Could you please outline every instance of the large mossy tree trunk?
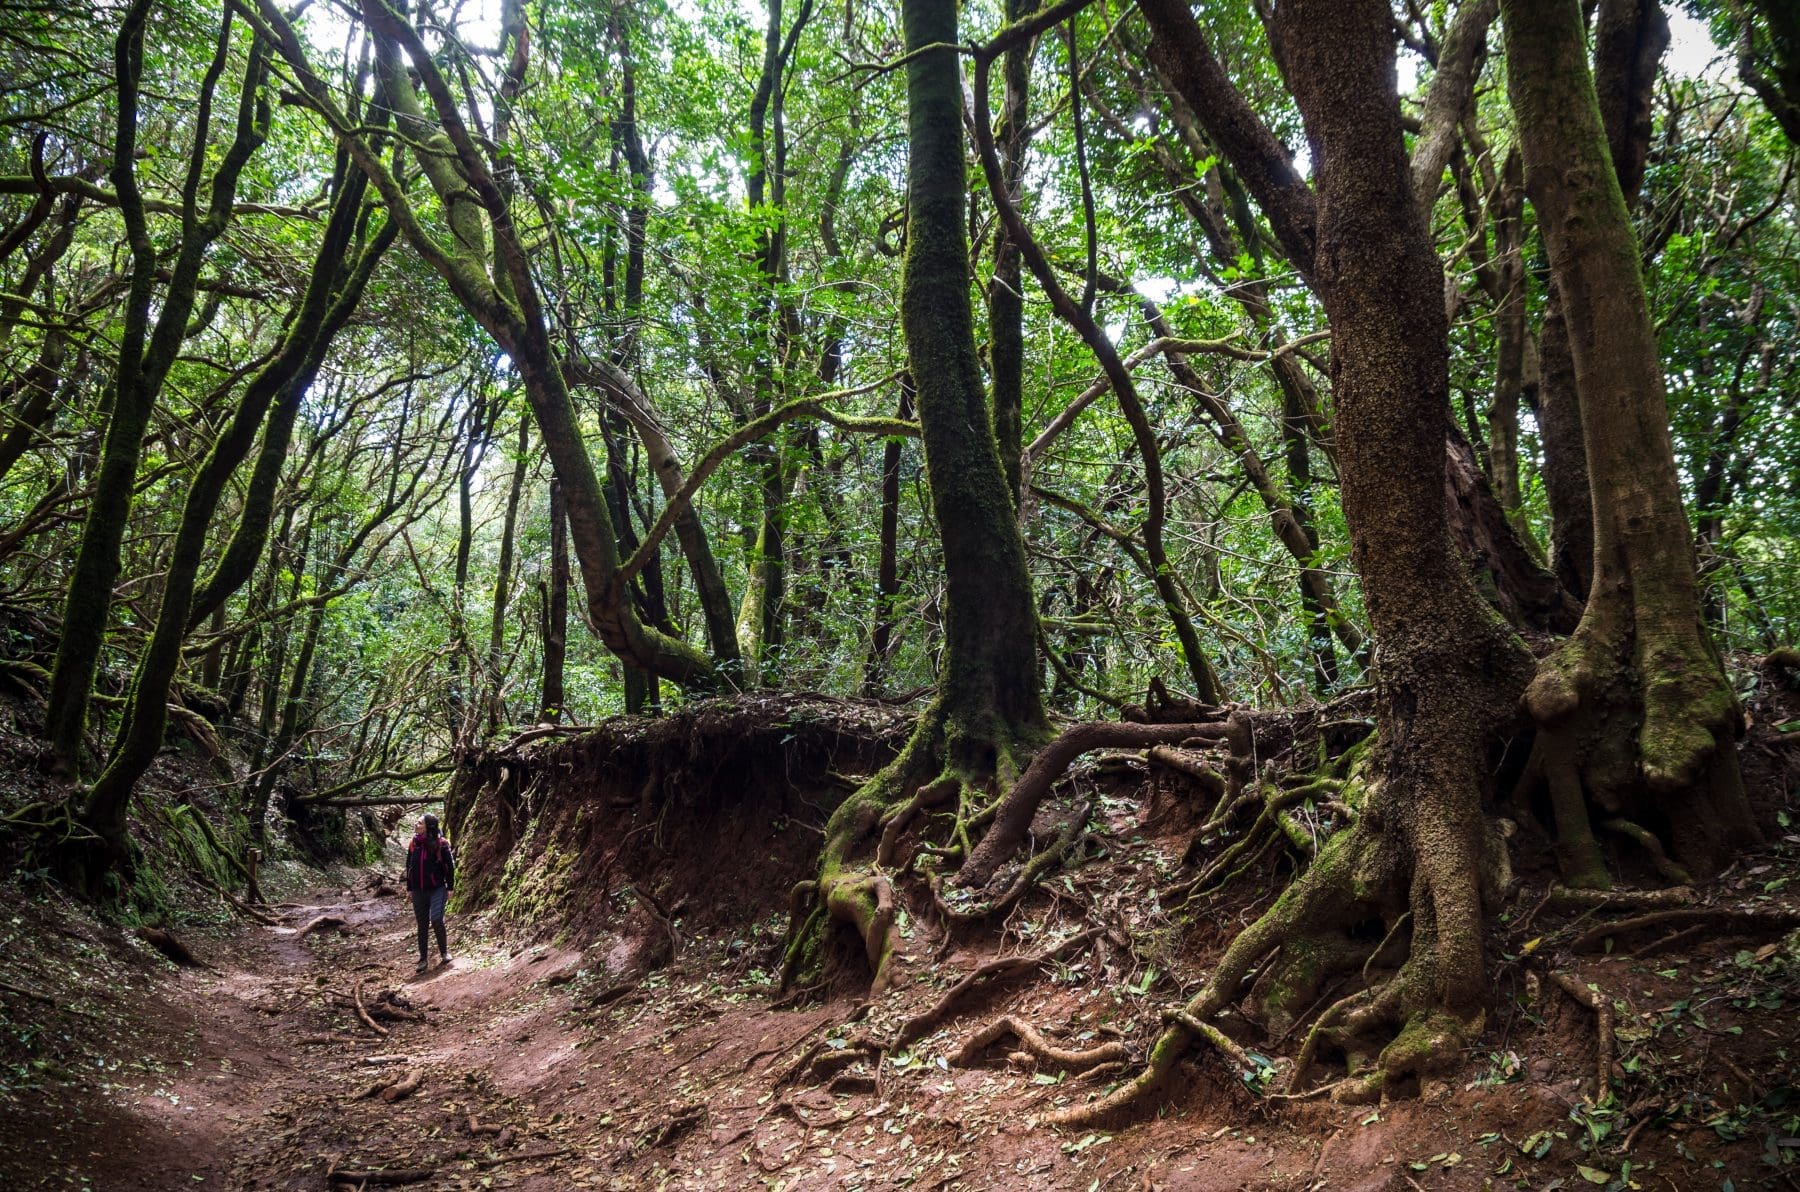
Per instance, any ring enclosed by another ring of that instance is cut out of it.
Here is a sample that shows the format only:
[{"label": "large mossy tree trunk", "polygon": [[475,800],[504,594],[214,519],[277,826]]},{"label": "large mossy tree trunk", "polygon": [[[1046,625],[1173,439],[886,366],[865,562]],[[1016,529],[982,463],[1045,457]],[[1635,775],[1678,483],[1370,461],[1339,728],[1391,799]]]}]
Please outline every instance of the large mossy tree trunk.
[{"label": "large mossy tree trunk", "polygon": [[[1357,1032],[1392,1025],[1403,1029],[1382,1051],[1369,1081],[1378,1085],[1460,1060],[1455,1044],[1478,1032],[1489,997],[1483,951],[1484,904],[1497,895],[1504,854],[1482,811],[1494,751],[1529,672],[1527,652],[1473,586],[1445,526],[1443,424],[1449,405],[1447,324],[1442,299],[1442,272],[1413,194],[1396,91],[1390,13],[1380,0],[1289,0],[1275,18],[1316,167],[1316,246],[1310,271],[1333,330],[1332,373],[1343,507],[1375,642],[1378,736],[1361,816],[1263,922],[1290,968],[1307,952],[1293,938],[1322,933],[1333,942],[1358,920],[1379,919],[1390,932],[1409,914],[1410,949],[1395,976],[1356,1005]],[[1254,927],[1235,943],[1221,967],[1253,960],[1260,943]]]},{"label": "large mossy tree trunk", "polygon": [[1314,1002],[1322,989],[1321,957],[1368,981],[1325,1011],[1319,1028],[1345,1057],[1354,1078],[1343,1091],[1368,1095],[1461,1062],[1461,1048],[1482,1026],[1489,995],[1483,946],[1485,915],[1504,885],[1505,849],[1483,812],[1494,752],[1530,673],[1528,653],[1477,592],[1449,537],[1445,510],[1443,429],[1448,412],[1448,349],[1441,269],[1414,196],[1395,83],[1391,13],[1383,0],[1284,0],[1272,20],[1315,164],[1315,193],[1228,78],[1182,0],[1141,0],[1155,38],[1151,51],[1248,185],[1330,317],[1341,499],[1373,633],[1378,734],[1352,796],[1359,813],[1262,917],[1231,942],[1210,979],[1157,1042],[1145,1072],[1104,1098],[1057,1115],[1068,1122],[1103,1119],[1158,1087],[1207,1026],[1203,1021],[1248,991],[1253,1016]]},{"label": "large mossy tree trunk", "polygon": [[[1553,277],[1544,307],[1539,338],[1539,372],[1535,408],[1543,454],[1543,479],[1551,516],[1552,566],[1562,583],[1584,601],[1592,587],[1595,531],[1580,389],[1573,360],[1565,301]],[[1595,13],[1594,84],[1613,166],[1628,211],[1635,206],[1646,167],[1651,131],[1651,101],[1658,63],[1669,42],[1669,27],[1659,4],[1651,0],[1604,0]]]},{"label": "large mossy tree trunk", "polygon": [[1594,583],[1576,634],[1542,664],[1525,701],[1541,730],[1535,760],[1550,793],[1564,877],[1573,884],[1602,887],[1610,882],[1594,834],[1590,805],[1605,826],[1641,839],[1646,827],[1673,847],[1677,861],[1700,874],[1717,870],[1731,848],[1756,838],[1738,770],[1734,744],[1742,728],[1741,711],[1704,624],[1690,532],[1673,455],[1660,355],[1641,276],[1640,255],[1587,60],[1578,0],[1503,0],[1509,82],[1533,203],[1563,303],[1582,414],[1585,454],[1592,493]]},{"label": "large mossy tree trunk", "polygon": [[1049,736],[1037,654],[1036,615],[1024,548],[989,413],[975,340],[966,224],[967,196],[956,0],[906,0],[902,7],[907,63],[909,158],[907,247],[902,276],[901,315],[918,410],[933,514],[942,546],[946,591],[945,644],[937,694],[898,757],[841,804],[827,825],[812,917],[795,923],[783,978],[789,982],[814,955],[821,929],[833,922],[850,923],[862,938],[877,992],[889,984],[895,943],[893,891],[872,848],[878,828],[914,801],[953,802],[998,796],[1022,772],[1027,756]]}]

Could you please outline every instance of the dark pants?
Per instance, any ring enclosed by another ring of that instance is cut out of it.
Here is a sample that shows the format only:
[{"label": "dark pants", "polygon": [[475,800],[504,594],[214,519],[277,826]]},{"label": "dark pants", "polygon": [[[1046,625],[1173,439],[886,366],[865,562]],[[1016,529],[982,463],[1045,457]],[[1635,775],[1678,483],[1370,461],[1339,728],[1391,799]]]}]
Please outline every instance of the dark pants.
[{"label": "dark pants", "polygon": [[443,886],[430,891],[414,891],[411,895],[417,928],[417,941],[420,961],[425,962],[428,957],[429,933],[434,929],[441,957],[447,957],[447,943],[444,915],[448,889]]}]

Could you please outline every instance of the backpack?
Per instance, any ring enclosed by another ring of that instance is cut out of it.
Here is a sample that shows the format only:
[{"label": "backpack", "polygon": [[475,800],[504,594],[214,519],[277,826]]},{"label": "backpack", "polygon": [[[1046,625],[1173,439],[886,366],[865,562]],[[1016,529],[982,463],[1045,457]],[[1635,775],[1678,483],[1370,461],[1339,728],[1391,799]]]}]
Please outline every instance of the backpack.
[{"label": "backpack", "polygon": [[445,884],[443,874],[443,855],[446,842],[440,835],[435,842],[426,842],[423,847],[417,838],[409,846],[407,860],[407,885],[410,890],[428,892]]}]

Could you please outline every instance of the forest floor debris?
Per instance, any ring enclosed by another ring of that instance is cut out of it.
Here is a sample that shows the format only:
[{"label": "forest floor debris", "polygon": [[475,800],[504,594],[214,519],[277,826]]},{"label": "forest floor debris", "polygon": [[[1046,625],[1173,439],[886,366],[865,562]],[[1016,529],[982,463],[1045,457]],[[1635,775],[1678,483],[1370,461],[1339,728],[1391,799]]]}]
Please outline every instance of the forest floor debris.
[{"label": "forest floor debris", "polygon": [[[635,999],[592,1004],[615,984],[602,947],[521,946],[467,916],[456,918],[457,961],[414,978],[405,905],[358,890],[316,891],[284,912],[286,925],[332,913],[355,930],[300,939],[290,926],[225,925],[202,945],[216,970],[179,969],[40,885],[16,888],[0,1000],[5,1012],[5,1090],[0,1105],[8,1186],[303,1189],[402,1186],[437,1188],[1333,1188],[1621,1187],[1791,1187],[1800,1103],[1793,1098],[1800,940],[1760,929],[1790,908],[1800,835],[1790,834],[1699,893],[1712,904],[1753,908],[1663,956],[1577,953],[1568,945],[1600,926],[1592,908],[1540,912],[1501,960],[1507,1003],[1460,1079],[1375,1108],[1266,1100],[1264,1057],[1245,1051],[1251,1071],[1234,1074],[1215,1053],[1195,1054],[1166,1113],[1117,1132],[1058,1133],[1033,1119],[1126,1073],[1070,1071],[1063,1058],[1113,1062],[1152,1035],[1159,1010],[1214,940],[1202,929],[1156,967],[1060,911],[1071,895],[1014,915],[1000,947],[960,945],[934,964],[935,932],[905,921],[907,982],[881,1005],[840,998],[776,1011],[767,968],[745,961],[775,919],[740,934],[691,939],[675,964],[641,978]],[[1138,810],[1118,803],[1098,826],[1082,885],[1115,888],[1183,842],[1136,835]],[[1596,1101],[1596,1004],[1609,1007],[1618,1097]],[[72,1032],[67,1045],[33,1047],[20,1034],[45,1006],[34,994],[54,985],[68,1011],[41,1028]],[[383,1038],[362,1029],[359,1010],[398,1008]],[[1516,924],[1542,896],[1518,900]],[[543,982],[546,964],[569,979]]]},{"label": "forest floor debris", "polygon": [[[924,881],[900,882],[898,985],[876,1000],[850,975],[782,998],[776,989],[788,868],[806,865],[814,809],[803,788],[764,841],[729,816],[769,813],[746,769],[711,803],[633,803],[611,840],[636,850],[632,815],[648,816],[665,842],[617,863],[591,855],[587,905],[527,919],[503,887],[494,913],[451,916],[454,961],[415,975],[411,908],[386,893],[398,860],[373,870],[289,871],[266,926],[220,908],[175,925],[206,968],[176,966],[128,926],[105,920],[36,874],[13,874],[0,896],[0,1187],[326,1190],[403,1186],[437,1189],[1164,1189],[1787,1188],[1800,1186],[1800,931],[1800,816],[1784,751],[1756,736],[1745,748],[1775,830],[1716,880],[1678,891],[1564,891],[1522,855],[1522,887],[1493,924],[1489,950],[1497,1010],[1457,1075],[1383,1104],[1352,1107],[1326,1099],[1334,1083],[1293,1032],[1262,1054],[1259,1031],[1235,1011],[1207,1024],[1218,1036],[1185,1058],[1161,1111],[1113,1130],[1057,1131],[1043,1120],[1131,1078],[1170,1007],[1209,972],[1225,944],[1280,888],[1271,871],[1180,909],[1159,903],[1212,799],[1167,783],[1110,787],[1086,771],[1044,805],[1031,837],[1043,843],[1076,805],[1094,814],[1060,866],[990,925],[939,924]],[[705,906],[693,886],[741,892],[737,902]],[[708,849],[703,867],[679,850],[696,839]]]}]

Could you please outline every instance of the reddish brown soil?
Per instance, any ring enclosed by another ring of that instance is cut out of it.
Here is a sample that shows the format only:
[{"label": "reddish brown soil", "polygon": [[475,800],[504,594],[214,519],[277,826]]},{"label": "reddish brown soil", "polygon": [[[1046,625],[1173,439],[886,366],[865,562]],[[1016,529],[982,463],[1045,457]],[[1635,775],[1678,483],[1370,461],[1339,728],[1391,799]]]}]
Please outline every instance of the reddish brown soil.
[{"label": "reddish brown soil", "polygon": [[[647,933],[663,929],[629,899],[571,908],[564,922],[452,915],[452,965],[413,976],[411,915],[403,899],[366,897],[365,874],[344,874],[281,909],[282,923],[188,936],[211,970],[178,970],[41,883],[11,884],[0,932],[0,1187],[330,1189],[332,1170],[415,1168],[422,1188],[1121,1189],[1800,1188],[1800,935],[1758,924],[1675,936],[1665,927],[1618,935],[1609,949],[1575,955],[1569,944],[1602,916],[1534,913],[1546,879],[1532,876],[1493,930],[1494,1015],[1456,1078],[1378,1107],[1268,1100],[1213,1051],[1194,1053],[1159,1108],[1115,1130],[1063,1133],[1037,1122],[1046,1109],[1096,1096],[1127,1071],[1061,1076],[998,1044],[967,1069],[950,1063],[964,1040],[999,1014],[1015,1013],[1067,1048],[1120,1039],[1140,1058],[1163,1009],[1197,986],[1234,930],[1256,913],[1286,875],[1256,870],[1226,899],[1184,916],[1158,909],[1151,895],[1186,843],[1168,794],[1106,796],[1084,856],[996,927],[945,940],[931,919],[929,894],[909,883],[899,987],[869,1006],[846,978],[821,1000],[778,1009],[770,979],[785,920],[766,873],[746,915],[682,918],[673,962],[642,976]],[[1800,747],[1763,735],[1745,753],[1771,839],[1698,893],[1705,901],[1774,915],[1800,903],[1800,810],[1791,797]],[[912,1047],[819,1076],[803,1066],[819,1050],[887,1038],[964,974],[997,954],[1034,954],[1090,925],[1102,934],[1054,962],[983,988]],[[629,868],[669,906],[695,889],[752,888],[750,870],[786,856],[758,840],[710,841],[703,873],[680,850],[693,824],[671,818],[667,845]],[[1620,1071],[1612,1101],[1594,1106],[1595,1020],[1546,978],[1557,970],[1597,986],[1617,1010]],[[360,978],[367,997],[397,989],[425,1016],[377,1039],[345,1001]],[[357,1096],[384,1071],[419,1071],[421,1088],[397,1104]],[[1252,1049],[1291,1055],[1294,1039],[1268,1044],[1251,1024],[1220,1023]],[[295,938],[298,925],[327,912],[348,920],[348,933]],[[470,1133],[469,1116],[511,1133]]]},{"label": "reddish brown soil", "polygon": [[[997,1047],[980,1068],[949,1068],[946,1056],[996,1012],[1015,1012],[1073,1044],[1089,1031],[1140,1042],[1177,988],[1108,943],[979,997],[902,1057],[852,1068],[833,1090],[779,1080],[815,1044],[884,1034],[989,953],[986,944],[932,961],[932,933],[910,924],[909,985],[868,1011],[849,999],[778,1011],[746,955],[755,938],[690,940],[676,963],[619,998],[597,953],[511,946],[466,919],[454,922],[454,963],[418,979],[411,973],[411,919],[403,900],[324,890],[283,911],[286,925],[191,942],[216,971],[177,971],[44,897],[22,901],[12,931],[43,932],[86,954],[58,985],[54,967],[6,968],[7,983],[52,993],[64,1008],[50,1029],[93,1030],[91,1070],[50,1068],[23,1080],[15,1068],[0,1113],[0,1187],[322,1189],[330,1166],[433,1168],[420,1186],[438,1188],[967,1188],[1368,1189],[1590,1186],[1580,1169],[1617,1176],[1629,1156],[1635,1187],[1794,1187],[1793,1071],[1800,1040],[1791,1000],[1800,959],[1762,939],[1713,937],[1669,955],[1558,960],[1620,1001],[1621,1058],[1630,1066],[1620,1107],[1607,1114],[1583,1108],[1593,1053],[1592,1017],[1555,992],[1500,1016],[1459,1080],[1378,1108],[1310,1102],[1278,1108],[1252,1095],[1216,1055],[1197,1055],[1161,1114],[1115,1133],[1064,1134],[1034,1124],[1036,1113],[1105,1085],[1042,1073]],[[342,1001],[361,977],[368,994],[398,988],[427,1016],[377,1039]],[[378,1074],[370,1056],[402,1055],[425,1074],[419,1093],[394,1105],[355,1096]],[[1751,898],[1792,870],[1795,838],[1727,878],[1722,891]],[[1018,916],[1010,946],[1036,952],[1055,928],[1044,911]],[[296,940],[293,927],[322,912],[344,916],[351,931]],[[1498,975],[1509,996],[1553,942]],[[469,1114],[515,1131],[507,1140],[468,1133]],[[1093,886],[1122,876],[1124,858],[1083,874]],[[34,1010],[6,994],[9,1030]],[[1203,971],[1181,961],[1182,984]]]}]

